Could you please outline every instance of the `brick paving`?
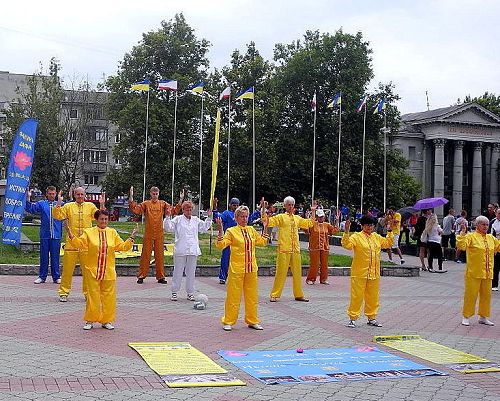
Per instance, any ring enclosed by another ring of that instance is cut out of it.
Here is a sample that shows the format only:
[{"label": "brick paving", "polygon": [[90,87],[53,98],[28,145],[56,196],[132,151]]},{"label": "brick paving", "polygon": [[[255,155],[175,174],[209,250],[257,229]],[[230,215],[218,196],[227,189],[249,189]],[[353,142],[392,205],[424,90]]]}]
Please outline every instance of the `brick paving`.
[{"label": "brick paving", "polygon": [[[492,293],[492,319],[499,325],[492,328],[474,323],[469,327],[460,326],[464,265],[446,262],[447,274],[421,273],[420,277],[382,277],[380,321],[385,325],[381,328],[368,327],[361,318],[357,329],[345,328],[347,318],[345,312],[349,296],[349,277],[341,276],[330,277],[331,286],[303,286],[310,303],[294,302],[289,278],[280,302],[269,304],[268,297],[273,277],[260,277],[260,315],[265,331],[249,330],[241,320],[232,332],[224,332],[220,326],[225,290],[215,277],[197,278],[198,289],[209,296],[209,308],[204,311],[195,311],[183,292],[178,302],[169,301],[170,286],[160,285],[152,278],[139,285],[130,277],[118,277],[118,315],[115,331],[107,331],[99,327],[87,332],[82,330],[84,301],[81,291],[81,277],[74,277],[74,290],[66,304],[58,302],[56,285],[50,283],[35,285],[31,276],[0,276],[0,400],[215,400],[222,401],[259,400],[494,400],[500,399],[500,373],[461,374],[391,349],[387,351],[447,372],[449,376],[338,383],[269,386],[262,384],[220,358],[216,353],[218,349],[277,349],[345,347],[370,344],[372,335],[418,334],[431,341],[500,362],[500,293]],[[247,383],[244,387],[169,389],[126,343],[142,341],[188,341],[233,374]],[[418,265],[417,258],[405,257],[408,264]]]}]

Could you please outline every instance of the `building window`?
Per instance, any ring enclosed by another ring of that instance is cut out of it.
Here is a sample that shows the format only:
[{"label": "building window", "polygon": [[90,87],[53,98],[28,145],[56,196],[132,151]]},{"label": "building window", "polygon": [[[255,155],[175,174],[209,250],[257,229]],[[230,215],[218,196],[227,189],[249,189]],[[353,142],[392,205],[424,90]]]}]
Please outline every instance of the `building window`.
[{"label": "building window", "polygon": [[87,185],[98,185],[98,176],[96,175],[84,175],[84,183]]},{"label": "building window", "polygon": [[76,109],[70,109],[70,114],[69,112],[70,118],[71,119],[77,119],[78,117],[78,110]]},{"label": "building window", "polygon": [[408,149],[408,157],[410,161],[412,161],[416,160],[416,147],[414,146],[409,146]]},{"label": "building window", "polygon": [[97,163],[107,163],[107,151],[105,150],[91,149],[88,149],[84,150],[84,162]]},{"label": "building window", "polygon": [[120,132],[116,132],[115,135],[115,143],[120,143],[121,139],[121,135]]},{"label": "building window", "polygon": [[120,160],[119,158],[115,157],[114,161],[117,166],[121,165]]},{"label": "building window", "polygon": [[107,129],[96,129],[95,132],[95,141],[106,141],[107,139]]},{"label": "building window", "polygon": [[77,141],[77,132],[75,131],[71,131],[69,134],[69,140],[72,141]]}]

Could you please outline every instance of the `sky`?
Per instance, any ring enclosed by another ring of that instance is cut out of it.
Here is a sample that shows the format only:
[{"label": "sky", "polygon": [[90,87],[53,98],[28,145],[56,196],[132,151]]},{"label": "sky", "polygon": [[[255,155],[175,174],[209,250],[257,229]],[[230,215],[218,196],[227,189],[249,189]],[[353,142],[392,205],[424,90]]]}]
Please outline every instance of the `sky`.
[{"label": "sky", "polygon": [[500,2],[496,0],[377,0],[308,0],[185,0],[181,1],[153,0],[142,2],[127,0],[116,1],[90,0],[83,2],[25,0],[20,3],[10,1],[2,5],[0,24],[0,71],[29,74],[39,70],[41,64],[47,67],[52,56],[58,58],[63,68],[62,75],[66,82],[88,79],[94,85],[103,81],[103,77],[115,74],[124,54],[141,41],[142,33],[157,30],[162,20],[171,20],[176,13],[182,12],[198,38],[205,38],[212,43],[208,56],[211,66],[219,68],[228,64],[233,50],[238,49],[244,52],[248,43],[254,41],[259,52],[267,59],[272,59],[274,44],[291,42],[302,37],[306,30],[317,30],[333,34],[341,27],[345,33],[355,34],[360,30],[373,51],[372,64],[375,76],[367,89],[374,90],[380,82],[386,83],[392,80],[401,99],[396,105],[403,114],[427,110],[427,91],[430,109],[452,105],[467,95],[480,96],[486,91],[500,96],[500,51],[498,39],[500,35]]}]

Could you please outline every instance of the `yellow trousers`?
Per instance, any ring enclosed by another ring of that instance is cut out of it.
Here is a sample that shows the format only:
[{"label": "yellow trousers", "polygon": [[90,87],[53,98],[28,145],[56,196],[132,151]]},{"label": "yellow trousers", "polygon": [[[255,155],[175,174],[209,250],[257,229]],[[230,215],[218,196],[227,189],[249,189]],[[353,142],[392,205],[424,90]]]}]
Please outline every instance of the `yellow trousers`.
[{"label": "yellow trousers", "polygon": [[86,308],[84,316],[84,320],[88,322],[98,322],[103,324],[115,321],[116,317],[116,280],[97,280],[88,273],[87,274],[87,287]]},{"label": "yellow trousers", "polygon": [[302,288],[302,276],[301,257],[300,253],[278,253],[276,261],[276,269],[275,278],[270,296],[273,297],[280,298],[286,279],[289,267],[291,269],[293,280],[293,294],[295,298],[300,298],[304,296]]},{"label": "yellow trousers", "polygon": [[245,273],[234,273],[230,271],[227,280],[227,293],[225,303],[225,310],[224,315],[221,319],[222,324],[227,324],[232,325],[236,324],[238,317],[242,292],[243,292],[245,307],[245,322],[248,324],[258,324],[259,320],[257,315],[258,303],[258,277],[257,272]]},{"label": "yellow trousers", "polygon": [[364,312],[368,319],[375,319],[378,313],[379,305],[379,296],[380,278],[374,279],[370,279],[358,277],[351,277],[351,293],[350,304],[347,311],[350,320],[357,320],[360,316],[363,302],[364,300]]},{"label": "yellow trousers", "polygon": [[79,262],[82,275],[82,291],[85,296],[87,294],[86,277],[85,261],[87,256],[87,251],[65,250],[63,257],[63,264],[61,278],[61,282],[58,291],[59,296],[63,295],[65,296],[69,296],[72,286],[72,280],[75,267],[78,261]]},{"label": "yellow trousers", "polygon": [[467,276],[464,280],[464,291],[463,312],[463,316],[467,318],[475,315],[476,303],[479,294],[479,305],[478,314],[483,317],[489,317],[491,309],[491,291],[492,279],[468,278]]}]

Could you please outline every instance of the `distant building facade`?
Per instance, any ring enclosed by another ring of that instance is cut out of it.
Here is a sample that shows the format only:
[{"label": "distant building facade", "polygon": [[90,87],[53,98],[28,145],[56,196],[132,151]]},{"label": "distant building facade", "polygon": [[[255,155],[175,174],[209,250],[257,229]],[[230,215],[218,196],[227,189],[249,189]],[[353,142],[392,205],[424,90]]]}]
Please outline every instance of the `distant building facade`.
[{"label": "distant building facade", "polygon": [[398,134],[394,135],[390,144],[393,149],[399,149],[410,162],[409,174],[422,184],[422,197],[436,197],[443,196],[449,200],[449,204],[436,209],[436,213],[441,216],[451,207],[459,213],[461,209],[467,210],[470,216],[478,216],[488,203],[499,203],[500,117],[474,102],[417,113],[402,115],[402,123]]}]

